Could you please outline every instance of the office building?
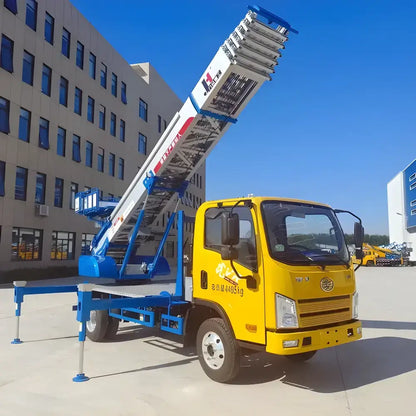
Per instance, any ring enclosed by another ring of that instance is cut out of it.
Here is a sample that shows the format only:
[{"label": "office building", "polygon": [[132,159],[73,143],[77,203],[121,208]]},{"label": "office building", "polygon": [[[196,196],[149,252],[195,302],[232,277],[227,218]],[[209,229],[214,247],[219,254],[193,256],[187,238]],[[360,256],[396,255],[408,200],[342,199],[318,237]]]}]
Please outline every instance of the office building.
[{"label": "office building", "polygon": [[396,243],[400,244],[405,243],[412,249],[409,260],[412,262],[416,262],[416,254],[415,250],[416,246],[416,159],[402,171],[397,174],[387,185],[388,203],[388,213],[389,235],[390,243]]},{"label": "office building", "polygon": [[[76,267],[79,254],[86,251],[97,229],[94,223],[74,213],[74,197],[77,192],[93,188],[100,188],[103,197],[116,198],[121,196],[182,103],[153,67],[148,63],[129,65],[68,0],[4,0],[0,6],[1,57],[0,62],[0,272],[24,268]],[[188,189],[185,210],[190,216],[205,198],[205,166],[195,174]],[[164,253],[172,260],[176,254],[175,242],[171,240]],[[160,225],[166,221],[160,218]]]}]

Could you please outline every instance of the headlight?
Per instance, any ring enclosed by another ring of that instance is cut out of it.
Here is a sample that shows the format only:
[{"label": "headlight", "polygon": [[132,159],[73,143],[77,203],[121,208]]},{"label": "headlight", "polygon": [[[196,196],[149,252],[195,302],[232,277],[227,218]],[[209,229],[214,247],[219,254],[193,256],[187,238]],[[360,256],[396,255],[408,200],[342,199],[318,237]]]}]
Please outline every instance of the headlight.
[{"label": "headlight", "polygon": [[352,297],[352,319],[358,319],[358,292],[355,292]]},{"label": "headlight", "polygon": [[278,328],[298,328],[298,321],[295,301],[286,297],[276,293],[275,297],[276,301],[276,320]]}]

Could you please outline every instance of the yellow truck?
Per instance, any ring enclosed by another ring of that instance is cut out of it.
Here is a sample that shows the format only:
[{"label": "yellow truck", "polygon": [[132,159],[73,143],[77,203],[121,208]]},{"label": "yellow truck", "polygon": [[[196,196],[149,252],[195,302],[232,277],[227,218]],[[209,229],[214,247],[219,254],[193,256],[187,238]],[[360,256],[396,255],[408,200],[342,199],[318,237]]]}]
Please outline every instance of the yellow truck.
[{"label": "yellow truck", "polygon": [[364,266],[398,266],[404,263],[403,262],[401,255],[397,253],[392,250],[376,246],[371,245],[367,243],[363,243],[363,255],[362,259],[356,258],[356,256],[352,257],[354,264],[360,264]]},{"label": "yellow truck", "polygon": [[[326,205],[296,200],[257,197],[244,199],[207,202],[200,207],[196,216],[192,266],[193,306],[189,312],[188,328],[197,327],[197,349],[201,364],[208,376],[218,381],[227,381],[235,377],[239,368],[239,349],[261,350],[299,360],[310,359],[317,350],[361,339],[361,324],[358,320],[357,305],[357,296],[354,273],[342,230],[334,211]],[[360,245],[361,232],[359,225],[356,234],[356,244]]]},{"label": "yellow truck", "polygon": [[[94,286],[79,290],[78,320],[86,325],[86,335],[95,342],[116,335],[119,320],[129,321],[183,335],[185,345],[196,345],[201,366],[210,378],[219,382],[230,382],[239,373],[241,352],[264,351],[302,361],[311,358],[318,350],[361,339],[361,324],[358,318],[358,297],[353,266],[336,213],[349,211],[333,210],[327,205],[306,201],[279,198],[249,197],[207,202],[199,207],[195,218],[190,273],[186,277],[183,273],[183,212],[178,216],[178,272],[175,286],[153,284],[134,286]],[[360,222],[355,222],[355,242],[357,247],[361,245],[364,232]]]}]

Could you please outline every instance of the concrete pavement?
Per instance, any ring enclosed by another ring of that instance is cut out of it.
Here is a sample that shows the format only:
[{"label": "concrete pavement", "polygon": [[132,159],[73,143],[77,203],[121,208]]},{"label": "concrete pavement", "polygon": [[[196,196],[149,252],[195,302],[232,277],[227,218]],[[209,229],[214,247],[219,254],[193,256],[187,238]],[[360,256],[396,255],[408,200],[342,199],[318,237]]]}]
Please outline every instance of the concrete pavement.
[{"label": "concrete pavement", "polygon": [[416,291],[416,268],[361,268],[357,273],[358,286],[360,293],[360,315],[364,329],[363,339],[354,343],[320,351],[307,363],[293,363],[285,358],[264,354],[257,354],[244,359],[241,374],[234,384],[227,385],[215,383],[204,374],[192,349],[183,349],[175,336],[162,335],[156,330],[123,324],[115,342],[94,343],[88,340],[85,344],[85,373],[92,379],[84,383],[71,382],[78,370],[78,327],[72,307],[76,302],[76,294],[26,296],[22,306],[21,337],[24,343],[20,345],[10,345],[15,329],[13,290],[5,287],[0,290],[0,415],[185,415],[239,415],[268,414],[301,415],[386,415],[416,412],[414,402],[416,379],[416,309],[414,298]]}]

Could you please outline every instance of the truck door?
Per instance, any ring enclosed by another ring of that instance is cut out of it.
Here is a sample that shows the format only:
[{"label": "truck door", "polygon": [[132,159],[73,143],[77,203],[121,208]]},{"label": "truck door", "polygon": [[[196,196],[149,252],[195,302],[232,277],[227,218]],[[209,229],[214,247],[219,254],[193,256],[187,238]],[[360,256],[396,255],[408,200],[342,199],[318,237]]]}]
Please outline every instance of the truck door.
[{"label": "truck door", "polygon": [[[205,209],[203,231],[195,234],[195,238],[200,240],[195,242],[193,275],[194,279],[194,297],[214,302],[222,307],[228,316],[237,339],[258,343],[265,343],[264,298],[264,283],[262,277],[261,253],[256,236],[258,232],[257,223],[252,214],[254,209],[244,206],[235,207],[232,212],[238,214],[240,225],[240,237],[238,245],[234,247],[237,251],[239,257],[232,262],[238,274],[232,269],[231,261],[222,259],[221,252],[222,247],[221,240],[221,214],[225,211],[230,211],[231,207],[215,207]],[[251,276],[250,280],[243,278],[245,276]],[[196,249],[196,247],[203,247],[203,249]]]}]

